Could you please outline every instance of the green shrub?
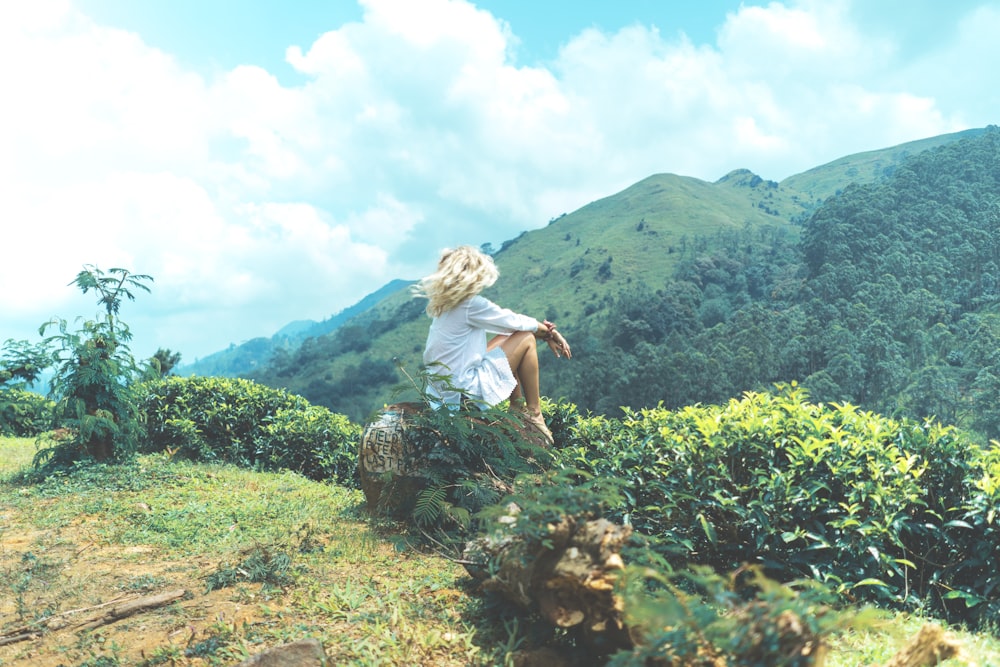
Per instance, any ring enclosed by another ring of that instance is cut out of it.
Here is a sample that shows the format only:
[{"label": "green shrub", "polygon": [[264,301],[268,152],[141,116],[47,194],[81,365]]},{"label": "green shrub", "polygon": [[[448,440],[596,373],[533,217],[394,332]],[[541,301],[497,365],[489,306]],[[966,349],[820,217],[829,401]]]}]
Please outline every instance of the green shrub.
[{"label": "green shrub", "polygon": [[343,485],[358,488],[357,452],[360,428],[350,422],[346,416],[333,413],[325,407],[310,405],[302,409],[280,409],[264,419],[254,441],[255,453],[259,460],[267,461],[267,467],[293,470],[313,479],[331,480]]},{"label": "green shrub", "polygon": [[1000,594],[996,569],[1000,548],[993,509],[1000,503],[1000,467],[996,450],[982,450],[953,429],[933,422],[896,421],[850,406],[809,404],[804,391],[794,385],[781,387],[775,394],[751,393],[722,406],[691,406],[673,412],[661,408],[630,412],[620,421],[597,417],[579,417],[560,455],[564,465],[622,480],[627,501],[620,514],[654,541],[672,564],[699,563],[727,572],[747,563],[762,565],[768,575],[786,581],[810,576],[849,600],[864,599],[907,610],[920,607],[965,620],[984,618],[995,610]]},{"label": "green shrub", "polygon": [[832,638],[848,628],[861,628],[870,623],[870,613],[838,611],[832,607],[829,593],[812,582],[800,582],[793,586],[779,584],[762,575],[759,568],[749,567],[725,578],[703,567],[676,572],[667,566],[662,568],[628,567],[621,583],[626,622],[637,646],[613,655],[606,667],[647,667],[651,665],[715,665],[787,667],[807,667],[821,664]]},{"label": "green shrub", "polygon": [[38,394],[18,388],[5,388],[0,390],[0,436],[29,437],[38,435],[52,426],[54,402]]},{"label": "green shrub", "polygon": [[347,418],[311,404],[303,398],[244,379],[234,378],[194,377],[186,378],[172,376],[143,383],[139,389],[139,405],[146,418],[146,451],[166,451],[195,460],[219,461],[263,469],[291,469],[313,479],[331,479],[340,483],[353,483],[360,428],[350,423]]}]

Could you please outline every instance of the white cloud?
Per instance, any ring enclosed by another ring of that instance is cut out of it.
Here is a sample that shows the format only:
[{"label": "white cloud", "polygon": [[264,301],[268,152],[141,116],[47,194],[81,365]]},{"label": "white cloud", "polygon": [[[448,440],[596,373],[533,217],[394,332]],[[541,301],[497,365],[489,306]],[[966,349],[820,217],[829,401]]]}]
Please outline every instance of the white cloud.
[{"label": "white cloud", "polygon": [[9,102],[0,107],[0,215],[6,221],[0,270],[0,337],[27,337],[39,321],[71,303],[69,282],[84,262],[153,274],[153,293],[128,306],[136,321],[136,348],[171,347],[192,359],[252,336],[269,335],[291,319],[327,317],[393,278],[413,278],[426,272],[443,246],[503,241],[658,171],[713,179],[742,166],[776,180],[846,154],[988,123],[998,100],[989,64],[996,61],[1000,12],[985,6],[958,24],[954,43],[944,43],[909,68],[891,35],[874,33],[855,23],[847,0],[745,6],[721,19],[717,44],[695,44],[683,36],[666,38],[653,26],[635,24],[611,34],[591,29],[567,38],[551,66],[520,66],[514,59],[515,38],[506,22],[462,0],[363,0],[363,20],[331,28],[310,44],[288,46],[285,59],[306,81],[290,86],[259,65],[247,63],[206,79],[131,33],[94,24],[65,0],[0,4],[0,88]]}]

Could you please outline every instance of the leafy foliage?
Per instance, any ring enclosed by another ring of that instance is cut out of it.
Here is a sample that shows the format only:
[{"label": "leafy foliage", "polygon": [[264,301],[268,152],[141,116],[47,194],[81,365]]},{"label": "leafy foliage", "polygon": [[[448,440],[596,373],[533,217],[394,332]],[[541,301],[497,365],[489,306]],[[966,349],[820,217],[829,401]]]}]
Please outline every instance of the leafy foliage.
[{"label": "leafy foliage", "polygon": [[[483,508],[499,501],[510,489],[516,475],[540,469],[537,457],[547,456],[538,446],[526,440],[518,430],[519,422],[504,410],[496,408],[481,410],[473,406],[462,406],[454,410],[428,408],[414,413],[407,423],[407,438],[418,462],[422,486],[413,499],[412,508],[403,507],[418,528],[439,532],[438,538],[446,541],[463,539],[463,533],[472,527],[474,515]],[[389,481],[382,497],[390,498],[399,495],[398,485],[408,483],[407,477],[399,477]]]},{"label": "leafy foliage", "polygon": [[[507,412],[506,405],[482,408],[470,402],[437,409],[426,389],[431,379],[447,382],[447,378],[422,371],[415,381],[404,369],[413,389],[424,399],[405,412],[405,446],[413,472],[405,475],[386,474],[378,511],[408,520],[413,526],[438,543],[460,552],[469,532],[476,529],[476,514],[485,507],[496,503],[508,493],[515,478],[522,474],[540,472],[552,455],[529,437],[532,430],[524,425],[518,413]],[[552,408],[547,402],[543,402],[543,413]]]},{"label": "leafy foliage", "polygon": [[241,563],[234,565],[220,565],[218,569],[206,578],[206,593],[245,582],[266,584],[280,588],[291,583],[292,578],[289,571],[292,565],[292,558],[286,550],[275,547],[267,547],[258,545],[248,551]]},{"label": "leafy foliage", "polygon": [[172,376],[144,383],[138,390],[139,407],[146,416],[145,448],[151,451],[170,451],[177,455],[197,460],[228,462],[263,469],[291,469],[313,479],[332,479],[344,484],[355,485],[357,445],[360,429],[345,417],[311,404],[303,398],[244,379]]},{"label": "leafy foliage", "polygon": [[0,436],[10,436],[29,437],[38,435],[52,426],[53,401],[33,392],[18,388],[0,388]]},{"label": "leafy foliage", "polygon": [[862,627],[868,622],[867,615],[835,610],[829,592],[810,582],[800,582],[794,586],[781,585],[766,578],[757,567],[743,568],[726,578],[702,567],[676,572],[668,568],[633,567],[628,568],[622,585],[627,624],[639,640],[636,648],[613,655],[607,667],[702,665],[800,667],[821,664],[831,637],[849,627]]},{"label": "leafy foliage", "polygon": [[71,331],[65,320],[54,320],[43,325],[40,330],[41,335],[55,325],[57,332],[42,341],[46,347],[54,346],[55,372],[51,385],[53,395],[57,398],[56,421],[72,435],[66,440],[48,440],[50,446],[41,450],[35,462],[57,465],[88,458],[99,460],[128,457],[137,451],[140,420],[129,386],[142,373],[127,345],[132,334],[118,316],[123,299],[134,300],[133,289],[149,290],[145,283],[152,280],[149,276],[134,274],[125,269],[113,268],[106,273],[94,266],[85,266],[74,281],[84,294],[95,291],[105,316],[83,322],[79,330]]},{"label": "leafy foliage", "polygon": [[[543,543],[549,538],[549,525],[569,516],[578,522],[602,517],[625,503],[623,492],[624,481],[614,477],[593,475],[578,469],[563,467],[549,470],[519,475],[507,494],[500,502],[485,508],[478,514],[484,525],[496,531],[498,540],[513,538],[522,539],[529,543]],[[518,508],[512,515],[512,507]]]},{"label": "leafy foliage", "polygon": [[45,399],[39,395],[25,390],[37,381],[41,372],[51,364],[51,358],[44,346],[24,341],[7,340],[0,349],[0,435],[17,436],[35,436],[52,426],[52,401]]},{"label": "leafy foliage", "polygon": [[1000,504],[996,448],[984,451],[954,429],[934,422],[888,419],[847,404],[825,406],[808,402],[804,389],[788,384],[775,393],[750,393],[721,406],[691,406],[675,411],[658,408],[627,413],[621,421],[598,416],[582,417],[570,429],[569,446],[559,452],[563,465],[623,481],[626,501],[618,514],[654,541],[657,550],[677,567],[691,561],[728,572],[746,563],[761,565],[769,575],[782,580],[813,578],[848,600],[867,600],[898,608],[927,610],[966,620],[986,619],[1000,607],[1000,580],[993,565],[1000,556],[1000,539],[994,507]]},{"label": "leafy foliage", "polygon": [[159,348],[149,361],[149,364],[151,372],[161,376],[165,376],[170,374],[180,361],[182,355],[178,352],[173,352],[169,349]]},{"label": "leafy foliage", "polygon": [[24,341],[7,340],[0,350],[0,387],[18,382],[32,385],[37,381],[41,372],[52,364],[47,350],[44,346]]}]

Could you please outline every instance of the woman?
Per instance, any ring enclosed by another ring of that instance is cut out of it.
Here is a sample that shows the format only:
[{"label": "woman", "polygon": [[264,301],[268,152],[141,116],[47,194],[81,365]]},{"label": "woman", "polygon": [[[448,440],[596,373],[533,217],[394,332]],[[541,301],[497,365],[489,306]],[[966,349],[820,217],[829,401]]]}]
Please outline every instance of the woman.
[{"label": "woman", "polygon": [[[429,299],[426,311],[432,319],[423,358],[424,363],[432,378],[429,389],[431,395],[446,405],[457,405],[464,396],[482,405],[493,406],[509,398],[511,409],[524,413],[524,419],[552,444],[552,436],[542,417],[540,403],[539,371],[536,340],[545,340],[557,357],[571,358],[571,349],[552,322],[542,321],[502,308],[479,294],[483,289],[494,284],[499,274],[491,257],[470,246],[443,250],[436,272],[422,279],[414,288],[414,294]],[[487,333],[497,335],[487,343]]]}]

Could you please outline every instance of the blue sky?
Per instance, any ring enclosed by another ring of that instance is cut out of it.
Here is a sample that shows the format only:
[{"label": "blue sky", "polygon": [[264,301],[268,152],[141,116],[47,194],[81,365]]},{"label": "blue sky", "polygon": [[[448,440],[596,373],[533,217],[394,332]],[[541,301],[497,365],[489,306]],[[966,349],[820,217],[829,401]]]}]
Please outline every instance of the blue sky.
[{"label": "blue sky", "polygon": [[[95,20],[142,35],[149,45],[168,51],[192,67],[205,71],[251,63],[264,66],[281,77],[295,77],[295,72],[284,60],[285,49],[292,44],[307,45],[333,26],[363,19],[363,9],[353,0],[251,0],[80,0],[76,5]],[[554,61],[561,46],[586,28],[594,28],[610,33],[635,24],[655,27],[668,38],[682,33],[696,43],[712,43],[725,16],[744,7],[766,7],[770,2],[730,0],[582,0],[571,2],[563,0],[489,0],[475,4],[508,23],[519,44],[515,47],[518,62],[529,64]],[[859,23],[896,38],[905,55],[917,53],[937,41],[947,40],[957,18],[983,3],[972,0],[870,0],[851,4],[850,12]]]},{"label": "blue sky", "polygon": [[94,316],[97,306],[67,285],[84,264],[124,267],[155,276],[153,290],[122,310],[134,333],[133,349],[140,357],[168,347],[189,361],[253,337],[269,336],[291,320],[328,318],[394,278],[416,278],[430,270],[441,247],[501,242],[655,173],[670,172],[712,181],[740,167],[775,181],[851,153],[998,122],[1000,0],[788,0],[781,2],[670,1],[350,0],[279,2],[272,0],[35,0],[0,5],[0,145],[0,215],[5,219],[0,267],[0,339],[37,339],[38,326],[51,317]]}]

